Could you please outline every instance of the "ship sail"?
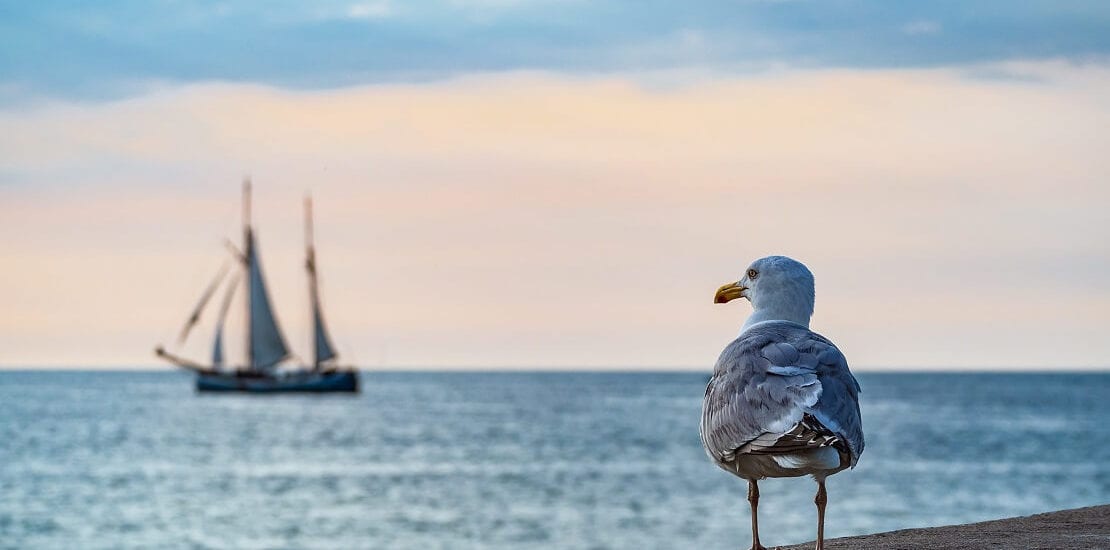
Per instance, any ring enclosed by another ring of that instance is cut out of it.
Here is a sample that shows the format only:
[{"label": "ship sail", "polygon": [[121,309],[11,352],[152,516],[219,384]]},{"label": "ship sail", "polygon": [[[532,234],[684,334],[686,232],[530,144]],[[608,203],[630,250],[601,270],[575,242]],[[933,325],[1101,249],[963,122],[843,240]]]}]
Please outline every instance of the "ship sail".
[{"label": "ship sail", "polygon": [[288,350],[271,306],[253,236],[247,246],[248,276],[250,355],[251,367],[257,370],[268,370],[288,356]]},{"label": "ship sail", "polygon": [[205,290],[197,304],[180,332],[178,339],[178,344],[183,343],[191,330],[198,322],[203,311],[212,296],[218,288],[228,271],[228,266],[226,263],[220,270],[217,275]]},{"label": "ship sail", "polygon": [[336,357],[337,355],[331,343],[324,324],[319,308],[317,303],[315,314],[315,366],[319,366],[322,363]]},{"label": "ship sail", "polygon": [[306,267],[309,283],[309,293],[313,319],[314,361],[314,367],[318,369],[322,363],[334,358],[337,356],[324,323],[319,297],[318,284],[316,271],[311,199],[306,197],[305,201],[306,241]]},{"label": "ship sail", "polygon": [[266,287],[255,239],[250,223],[250,184],[249,180],[244,183],[244,240],[246,268],[248,316],[247,347],[250,367],[255,370],[268,371],[289,355],[288,350],[274,314]]},{"label": "ship sail", "polygon": [[222,323],[216,328],[215,338],[212,355],[212,364],[214,368],[219,369],[223,367],[224,361],[224,357],[222,339]]},{"label": "ship sail", "polygon": [[239,278],[235,277],[228,286],[225,292],[223,301],[215,329],[215,337],[213,346],[212,359],[213,367],[220,368],[224,365],[223,336],[223,329],[225,320],[238,284]]}]

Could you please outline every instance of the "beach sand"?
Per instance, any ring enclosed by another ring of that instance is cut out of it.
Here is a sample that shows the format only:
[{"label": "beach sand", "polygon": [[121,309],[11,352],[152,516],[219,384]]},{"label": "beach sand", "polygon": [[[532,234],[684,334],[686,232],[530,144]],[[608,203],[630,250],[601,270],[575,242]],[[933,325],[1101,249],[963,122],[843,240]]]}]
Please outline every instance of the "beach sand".
[{"label": "beach sand", "polygon": [[[829,550],[842,549],[869,550],[907,550],[949,548],[967,550],[1005,548],[1022,549],[1110,549],[1110,504],[979,523],[929,528],[909,529],[869,535],[826,540],[825,548]],[[784,550],[813,549],[811,543],[780,548]]]}]

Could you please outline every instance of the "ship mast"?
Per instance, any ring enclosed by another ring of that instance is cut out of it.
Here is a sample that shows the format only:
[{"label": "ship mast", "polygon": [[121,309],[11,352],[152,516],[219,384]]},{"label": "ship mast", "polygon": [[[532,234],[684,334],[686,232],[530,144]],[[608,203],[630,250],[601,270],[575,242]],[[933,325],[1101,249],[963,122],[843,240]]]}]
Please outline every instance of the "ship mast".
[{"label": "ship mast", "polygon": [[305,209],[305,226],[306,268],[309,287],[309,294],[313,331],[313,370],[320,370],[322,363],[337,356],[331,343],[324,323],[320,303],[315,257],[312,205],[311,197],[306,196],[304,201]]},{"label": "ship mast", "polygon": [[315,262],[314,237],[312,210],[312,201],[310,196],[306,195],[304,199],[305,225],[305,236],[306,258],[305,264],[309,288],[310,312],[312,316],[313,336],[313,370],[320,370],[320,344],[318,336],[317,322],[319,309]]},{"label": "ship mast", "polygon": [[244,183],[243,211],[247,301],[247,343],[248,369],[270,373],[278,364],[290,355],[279,326],[268,294],[251,219],[251,181],[247,179]]},{"label": "ship mast", "polygon": [[247,367],[253,369],[255,364],[252,340],[252,297],[251,280],[250,276],[253,258],[253,241],[251,231],[251,181],[248,176],[243,183],[242,219],[243,223],[243,256],[246,289],[245,294],[246,311],[245,348],[247,355]]}]

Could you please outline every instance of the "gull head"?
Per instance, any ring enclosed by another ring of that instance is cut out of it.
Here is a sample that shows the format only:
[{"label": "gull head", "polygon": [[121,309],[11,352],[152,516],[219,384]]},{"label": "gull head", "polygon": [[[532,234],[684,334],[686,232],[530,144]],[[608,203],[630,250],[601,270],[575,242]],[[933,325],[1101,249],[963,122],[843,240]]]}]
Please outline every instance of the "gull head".
[{"label": "gull head", "polygon": [[781,320],[794,322],[808,327],[809,321],[814,309],[814,277],[805,264],[784,256],[770,256],[754,261],[739,280],[721,286],[717,291],[714,298],[714,303],[726,303],[737,298],[747,298],[752,304],[754,311],[745,324],[745,328],[758,322]]}]

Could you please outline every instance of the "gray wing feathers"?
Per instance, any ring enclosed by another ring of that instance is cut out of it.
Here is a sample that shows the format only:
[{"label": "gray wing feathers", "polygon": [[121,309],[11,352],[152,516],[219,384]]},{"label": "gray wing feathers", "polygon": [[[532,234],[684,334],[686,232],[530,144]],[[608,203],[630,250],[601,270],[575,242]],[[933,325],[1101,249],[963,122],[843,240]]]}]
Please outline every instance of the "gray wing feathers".
[{"label": "gray wing feathers", "polygon": [[824,352],[825,356],[820,365],[819,377],[825,390],[822,397],[808,413],[813,415],[822,425],[845,441],[850,451],[853,468],[865,447],[858,401],[859,384],[849,370],[845,358],[834,346],[828,343],[828,350]]},{"label": "gray wing feathers", "polygon": [[817,403],[822,391],[816,372],[796,363],[800,354],[793,345],[748,338],[735,340],[726,348],[717,363],[714,376],[707,387],[701,424],[702,439],[708,453],[716,460],[731,460],[736,450],[765,433],[785,433],[801,421],[805,410]]},{"label": "gray wing feathers", "polygon": [[857,400],[859,387],[849,371],[843,356],[829,341],[801,326],[783,323],[772,326],[751,329],[727,347],[722,353],[706,391],[701,426],[702,439],[708,454],[715,460],[730,461],[737,452],[751,452],[756,449],[768,450],[776,441],[790,449],[807,442],[817,445],[826,441],[808,432],[793,434],[806,415],[811,415],[824,428],[847,443],[854,464],[864,447]]}]

